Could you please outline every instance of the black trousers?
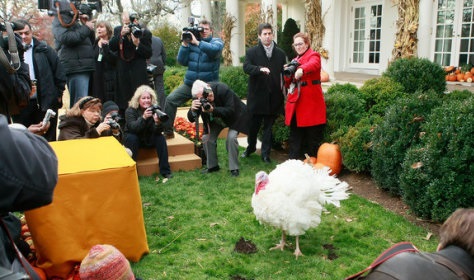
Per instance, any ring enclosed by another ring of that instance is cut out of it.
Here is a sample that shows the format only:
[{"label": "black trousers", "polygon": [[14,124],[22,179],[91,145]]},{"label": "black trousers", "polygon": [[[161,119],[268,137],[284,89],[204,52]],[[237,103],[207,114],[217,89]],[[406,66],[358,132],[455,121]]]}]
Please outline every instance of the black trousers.
[{"label": "black trousers", "polygon": [[292,121],[290,125],[289,146],[289,159],[304,159],[304,154],[306,153],[310,156],[317,156],[317,151],[322,142],[325,124],[318,125],[306,127],[298,127],[296,124],[296,116],[293,116]]},{"label": "black trousers", "polygon": [[273,140],[272,139],[272,127],[277,117],[276,115],[261,115],[253,114],[250,119],[249,132],[247,140],[248,140],[248,144],[247,151],[251,153],[256,151],[256,146],[258,133],[263,122],[261,154],[262,157],[269,157],[270,155]]},{"label": "black trousers", "polygon": [[[13,121],[17,123],[21,123],[28,128],[31,125],[40,123],[43,119],[47,111],[43,111],[38,104],[36,97],[35,99],[30,99],[28,106],[22,109],[18,115],[12,116]],[[50,108],[56,112],[56,116],[50,118],[50,127],[47,132],[47,133],[42,136],[48,141],[56,141],[57,122],[58,116],[58,108]]]}]

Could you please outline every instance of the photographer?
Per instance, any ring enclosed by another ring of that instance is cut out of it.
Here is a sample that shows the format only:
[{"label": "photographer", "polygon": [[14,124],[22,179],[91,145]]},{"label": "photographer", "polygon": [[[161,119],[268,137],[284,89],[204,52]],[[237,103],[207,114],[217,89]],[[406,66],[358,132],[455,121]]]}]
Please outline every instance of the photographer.
[{"label": "photographer", "polygon": [[190,40],[183,40],[178,53],[177,59],[180,64],[188,67],[183,81],[185,82],[167,96],[166,101],[165,112],[171,118],[165,124],[165,134],[168,139],[174,137],[173,126],[177,108],[192,98],[191,93],[191,88],[195,80],[199,79],[206,82],[218,81],[221,54],[224,44],[222,40],[218,38],[213,38],[212,33],[211,21],[203,20],[198,24],[202,31],[198,33],[201,37],[199,41],[193,32],[185,31],[183,37],[190,37]]},{"label": "photographer", "polygon": [[106,122],[101,122],[101,115],[102,105],[100,99],[89,96],[82,98],[74,104],[72,108],[67,111],[66,114],[61,116],[58,128],[60,130],[58,140],[65,140],[87,138],[97,138],[101,136],[103,132],[110,129],[110,125]]},{"label": "photographer", "polygon": [[154,91],[149,85],[142,85],[137,89],[129,102],[129,106],[125,112],[124,145],[132,151],[132,157],[136,162],[138,155],[139,147],[151,148],[155,148],[159,161],[159,170],[161,175],[166,179],[172,178],[171,169],[168,160],[168,150],[166,140],[162,133],[162,122],[168,117],[161,110],[157,103],[157,99]]},{"label": "photographer", "polygon": [[88,96],[90,76],[95,69],[95,59],[92,46],[95,38],[94,31],[94,26],[90,20],[90,15],[88,14],[91,10],[84,10],[79,12],[79,19],[75,20],[75,16],[71,14],[71,10],[67,1],[60,1],[57,3],[61,6],[59,15],[55,15],[52,25],[52,29],[55,40],[55,45],[61,62],[66,73],[68,90],[70,95],[70,109],[80,98]]},{"label": "photographer", "polygon": [[115,100],[120,109],[121,115],[128,106],[128,102],[131,98],[138,87],[142,85],[148,84],[147,77],[147,60],[152,56],[151,39],[152,35],[149,30],[140,26],[137,14],[130,14],[126,11],[122,15],[122,26],[118,26],[114,28],[114,34],[109,43],[110,50],[117,52],[118,57],[117,68],[118,87],[116,93],[117,95]]},{"label": "photographer", "polygon": [[220,133],[225,127],[229,127],[226,142],[226,147],[229,157],[229,169],[232,177],[239,176],[238,145],[237,137],[239,132],[248,133],[247,124],[248,124],[246,106],[240,99],[226,84],[218,82],[207,83],[201,80],[197,80],[193,83],[192,90],[192,105],[187,114],[189,121],[194,122],[201,116],[203,120],[204,132],[202,139],[203,145],[207,158],[207,169],[203,170],[203,173],[211,173],[221,170],[218,164],[217,151],[217,140]]},{"label": "photographer", "polygon": [[[0,51],[3,58],[0,64],[0,114],[6,115],[8,121],[11,122],[11,115],[19,113],[20,109],[26,106],[32,89],[28,66],[24,61],[24,51],[21,38],[12,31],[25,27],[17,23],[11,23],[1,20],[0,25],[0,33],[6,31],[9,24],[12,29],[8,28],[7,35],[0,40],[1,51]],[[9,48],[9,42],[16,43],[17,50],[16,55]]]},{"label": "photographer", "polygon": [[309,35],[302,33],[296,33],[293,38],[293,46],[298,56],[285,66],[284,71],[285,86],[287,89],[287,100],[285,110],[285,125],[290,126],[289,147],[289,159],[303,159],[306,152],[309,156],[315,156],[323,138],[323,133],[326,122],[326,107],[320,81],[321,63],[320,54],[314,51],[310,48]]},{"label": "photographer", "polygon": [[[34,89],[30,97],[30,101],[27,107],[23,108],[18,115],[13,116],[13,120],[26,126],[38,123],[42,121],[48,109],[52,109],[56,116],[59,108],[62,107],[62,97],[66,82],[66,77],[64,69],[57,54],[52,47],[34,37],[32,28],[29,22],[25,20],[19,20],[19,21],[25,28],[15,31],[22,39],[26,50],[24,54],[25,60],[29,65],[30,78],[35,81]],[[57,118],[51,118],[50,123],[52,128],[43,135],[49,141],[56,141],[56,136]]]}]

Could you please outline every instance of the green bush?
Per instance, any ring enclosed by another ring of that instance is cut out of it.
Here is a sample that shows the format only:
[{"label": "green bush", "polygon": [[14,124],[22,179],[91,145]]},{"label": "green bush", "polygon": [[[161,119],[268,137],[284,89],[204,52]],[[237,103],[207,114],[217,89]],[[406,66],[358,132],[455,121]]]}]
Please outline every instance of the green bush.
[{"label": "green bush", "polygon": [[401,164],[405,157],[406,152],[410,146],[417,144],[419,142],[421,130],[420,126],[425,122],[432,109],[440,105],[442,100],[439,94],[433,91],[430,91],[419,95],[413,95],[396,100],[394,104],[388,108],[382,122],[375,128],[373,136],[373,148],[371,172],[374,179],[382,189],[386,190],[395,195],[401,195],[401,191],[399,183],[399,179],[401,171]]},{"label": "green bush", "polygon": [[241,99],[246,98],[247,94],[248,80],[248,75],[243,72],[243,68],[240,66],[227,66],[225,67],[221,67],[219,77],[220,77],[220,81],[228,85]]},{"label": "green bush", "polygon": [[401,58],[396,60],[391,63],[383,74],[383,76],[391,78],[402,85],[404,87],[404,91],[410,94],[420,91],[424,92],[431,89],[438,93],[443,93],[446,89],[445,71],[440,65],[425,58],[420,58],[414,57],[412,58]]},{"label": "green bush", "polygon": [[388,77],[381,77],[367,80],[359,90],[364,99],[366,103],[366,109],[369,114],[377,114],[383,116],[387,107],[391,105],[397,99],[406,96],[402,85]]},{"label": "green bush", "polygon": [[414,211],[419,216],[437,221],[444,221],[452,212],[461,207],[465,208],[474,207],[474,180],[472,174],[474,174],[474,136],[474,98],[472,97],[462,100],[454,99],[433,110],[423,128],[425,133],[421,140],[421,144],[409,151],[402,165],[403,170],[400,176],[401,187],[404,194],[403,199]]},{"label": "green bush", "polygon": [[288,126],[285,125],[285,118],[283,115],[279,115],[274,124],[272,128],[273,144],[274,148],[278,149],[279,148],[283,148],[283,144],[287,142],[289,137],[290,130]]},{"label": "green bush", "polygon": [[292,45],[293,41],[293,37],[296,33],[300,32],[300,30],[295,20],[291,18],[288,18],[284,24],[283,30],[279,42],[279,47],[282,48],[285,52],[289,60],[294,59],[292,58],[296,57],[296,53],[293,48]]},{"label": "green bush", "polygon": [[358,172],[369,172],[370,170],[372,159],[372,135],[375,128],[378,124],[382,122],[382,117],[375,114],[373,115],[364,117],[356,124],[348,129],[347,133],[340,137],[339,139],[344,166],[351,171]]},{"label": "green bush", "polygon": [[165,94],[168,95],[175,89],[180,85],[182,84],[184,80],[184,76],[187,68],[185,67],[180,66],[176,66],[174,67],[167,67],[166,72],[165,70],[163,78],[164,80],[164,84]]},{"label": "green bush", "polygon": [[181,32],[175,27],[171,25],[165,24],[152,31],[153,34],[161,38],[164,44],[165,49],[166,53],[166,59],[165,66],[177,66],[177,61],[176,61],[179,48],[181,44],[180,38]]},{"label": "green bush", "polygon": [[357,87],[351,84],[335,84],[329,88],[325,94],[326,111],[327,119],[327,123],[325,131],[324,141],[328,142],[337,141],[337,137],[344,134],[350,126],[355,125],[365,114],[365,103],[361,96]]}]

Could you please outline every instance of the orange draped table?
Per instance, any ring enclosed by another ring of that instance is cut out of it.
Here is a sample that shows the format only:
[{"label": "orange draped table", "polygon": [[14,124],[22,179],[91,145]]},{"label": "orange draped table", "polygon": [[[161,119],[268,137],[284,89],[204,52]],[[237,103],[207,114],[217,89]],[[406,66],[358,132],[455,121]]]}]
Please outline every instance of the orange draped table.
[{"label": "orange draped table", "polygon": [[121,144],[112,137],[102,137],[97,139],[85,139],[54,142],[50,143],[58,158],[59,172],[58,183],[54,192],[52,204],[25,212],[25,214],[36,249],[38,258],[37,265],[45,270],[49,277],[56,276],[64,278],[69,274],[76,264],[80,263],[94,244],[110,244],[116,246],[131,262],[137,262],[145,254],[149,252],[144,223],[139,185],[135,163],[126,152]]}]

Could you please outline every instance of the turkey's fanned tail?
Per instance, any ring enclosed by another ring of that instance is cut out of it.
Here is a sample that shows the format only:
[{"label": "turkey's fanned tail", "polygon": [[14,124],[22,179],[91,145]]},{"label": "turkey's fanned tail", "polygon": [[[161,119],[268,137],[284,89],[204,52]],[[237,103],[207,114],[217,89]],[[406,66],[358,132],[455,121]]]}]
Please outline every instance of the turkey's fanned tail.
[{"label": "turkey's fanned tail", "polygon": [[337,207],[340,207],[340,201],[347,199],[350,195],[346,192],[349,190],[349,186],[346,182],[342,182],[334,176],[328,176],[330,170],[326,168],[322,168],[324,169],[316,170],[317,174],[317,179],[320,186],[320,201],[322,205],[332,204]]}]

